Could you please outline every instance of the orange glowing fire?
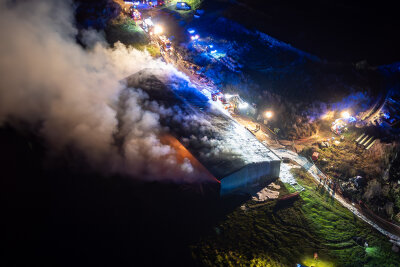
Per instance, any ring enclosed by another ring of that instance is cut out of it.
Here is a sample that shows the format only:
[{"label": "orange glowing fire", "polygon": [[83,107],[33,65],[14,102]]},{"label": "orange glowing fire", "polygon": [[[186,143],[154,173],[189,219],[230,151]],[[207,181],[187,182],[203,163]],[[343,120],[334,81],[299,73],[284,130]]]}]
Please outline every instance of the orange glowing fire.
[{"label": "orange glowing fire", "polygon": [[186,149],[181,143],[181,142],[174,137],[170,135],[163,135],[160,139],[161,143],[165,144],[163,145],[168,145],[173,148],[176,152],[175,156],[178,164],[183,164],[185,159],[188,159],[195,170],[202,174],[206,177],[216,181],[219,183],[221,182],[216,178]]}]

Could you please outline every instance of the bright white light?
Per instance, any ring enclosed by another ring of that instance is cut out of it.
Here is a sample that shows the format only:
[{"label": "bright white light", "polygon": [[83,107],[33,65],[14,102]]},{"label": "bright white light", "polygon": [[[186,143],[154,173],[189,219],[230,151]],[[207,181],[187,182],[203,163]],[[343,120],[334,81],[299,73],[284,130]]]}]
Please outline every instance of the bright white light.
[{"label": "bright white light", "polygon": [[218,50],[214,50],[209,53],[213,54],[217,52],[217,51]]},{"label": "bright white light", "polygon": [[163,33],[163,28],[159,25],[155,25],[154,28],[154,34],[158,35],[162,33]]},{"label": "bright white light", "polygon": [[193,36],[190,37],[192,38],[190,39],[195,40],[199,39],[199,35],[197,34]]},{"label": "bright white light", "polygon": [[266,111],[265,113],[265,117],[269,119],[270,117],[271,119],[273,115],[272,111]]},{"label": "bright white light", "polygon": [[246,109],[248,107],[248,103],[244,102],[239,104],[239,109]]},{"label": "bright white light", "polygon": [[346,119],[350,118],[351,115],[350,114],[348,111],[343,111],[341,114],[342,118]]},{"label": "bright white light", "polygon": [[226,99],[228,99],[232,97],[234,95],[228,94],[226,94],[224,95]]},{"label": "bright white light", "polygon": [[147,24],[149,26],[153,26],[154,25],[151,19],[152,18],[147,18],[144,20],[145,24]]}]

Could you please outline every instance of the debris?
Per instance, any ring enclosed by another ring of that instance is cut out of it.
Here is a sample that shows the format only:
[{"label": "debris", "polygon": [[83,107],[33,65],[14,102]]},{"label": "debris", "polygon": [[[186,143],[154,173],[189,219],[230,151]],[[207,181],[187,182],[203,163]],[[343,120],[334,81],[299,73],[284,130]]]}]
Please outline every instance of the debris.
[{"label": "debris", "polygon": [[336,142],[335,140],[333,144],[336,146],[340,145],[340,141],[336,140]]},{"label": "debris", "polygon": [[252,200],[260,202],[265,201],[269,199],[276,199],[279,197],[279,193],[278,191],[274,191],[267,188],[263,188],[263,189],[258,192],[257,192],[256,196],[253,196]]},{"label": "debris", "polygon": [[271,183],[267,186],[273,188],[271,189],[279,190],[280,189],[280,185],[278,185],[272,182],[273,183]]},{"label": "debris", "polygon": [[330,143],[326,141],[324,141],[319,144],[320,148],[326,148],[330,147]]},{"label": "debris", "polygon": [[298,198],[299,194],[299,192],[294,192],[296,193],[292,193],[284,196],[280,199],[278,200],[280,201],[284,201],[293,199]]}]

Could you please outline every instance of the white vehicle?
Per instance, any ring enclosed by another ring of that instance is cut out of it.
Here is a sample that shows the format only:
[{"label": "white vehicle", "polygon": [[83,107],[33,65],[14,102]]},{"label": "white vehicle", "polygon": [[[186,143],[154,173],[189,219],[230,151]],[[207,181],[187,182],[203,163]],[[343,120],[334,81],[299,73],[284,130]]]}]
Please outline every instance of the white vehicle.
[{"label": "white vehicle", "polygon": [[152,18],[147,18],[143,20],[142,25],[143,30],[148,33],[149,32],[151,31],[154,26],[154,24],[151,19]]}]

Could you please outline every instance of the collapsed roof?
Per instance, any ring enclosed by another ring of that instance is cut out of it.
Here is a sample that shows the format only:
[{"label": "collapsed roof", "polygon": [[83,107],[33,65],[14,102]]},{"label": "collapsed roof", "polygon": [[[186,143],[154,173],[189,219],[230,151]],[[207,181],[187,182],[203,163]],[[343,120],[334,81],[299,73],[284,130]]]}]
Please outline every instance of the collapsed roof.
[{"label": "collapsed roof", "polygon": [[226,176],[237,171],[247,165],[256,163],[280,160],[272,151],[261,143],[247,130],[220,109],[189,82],[185,78],[169,74],[162,70],[156,69],[145,69],[126,78],[127,88],[139,88],[148,94],[148,100],[143,104],[143,108],[158,112],[160,116],[160,120],[166,131],[176,137],[216,178],[221,179]]}]

